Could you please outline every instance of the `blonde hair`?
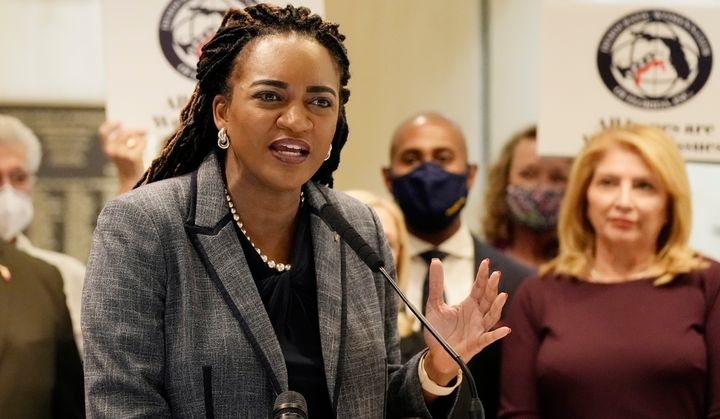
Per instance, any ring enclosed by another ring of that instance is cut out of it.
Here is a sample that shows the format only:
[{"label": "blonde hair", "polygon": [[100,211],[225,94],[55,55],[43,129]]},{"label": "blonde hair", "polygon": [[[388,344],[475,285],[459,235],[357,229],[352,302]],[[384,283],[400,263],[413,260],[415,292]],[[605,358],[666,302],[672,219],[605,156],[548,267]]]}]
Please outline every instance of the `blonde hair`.
[{"label": "blonde hair", "polygon": [[605,129],[591,138],[574,161],[560,212],[558,224],[558,236],[560,247],[558,256],[540,268],[541,275],[553,271],[558,274],[566,274],[579,277],[589,275],[594,256],[595,233],[587,217],[587,191],[598,163],[609,149],[618,145],[636,152],[660,178],[668,195],[668,222],[662,229],[657,240],[655,263],[662,271],[654,285],[662,285],[670,282],[679,274],[703,267],[706,263],[688,244],[691,227],[691,205],[689,184],[683,159],[676,144],[661,129],[645,125],[629,125]]},{"label": "blonde hair", "polygon": [[[390,215],[394,222],[398,235],[399,252],[397,256],[396,273],[397,283],[400,289],[405,292],[407,289],[407,271],[410,261],[407,245],[407,232],[403,215],[399,207],[393,202],[387,199],[382,198],[370,192],[362,190],[350,190],[345,193],[374,209],[383,209]],[[413,324],[415,320],[414,315],[406,310],[405,304],[401,300],[398,315],[398,329],[401,337],[407,337],[413,333]]]},{"label": "blonde hair", "polygon": [[512,219],[510,209],[507,203],[507,190],[510,180],[510,170],[515,149],[520,142],[524,140],[536,141],[537,132],[536,126],[532,125],[516,134],[505,143],[497,159],[489,169],[487,177],[487,187],[484,199],[484,214],[481,222],[485,238],[491,245],[503,247],[509,245],[513,242],[512,231]]}]

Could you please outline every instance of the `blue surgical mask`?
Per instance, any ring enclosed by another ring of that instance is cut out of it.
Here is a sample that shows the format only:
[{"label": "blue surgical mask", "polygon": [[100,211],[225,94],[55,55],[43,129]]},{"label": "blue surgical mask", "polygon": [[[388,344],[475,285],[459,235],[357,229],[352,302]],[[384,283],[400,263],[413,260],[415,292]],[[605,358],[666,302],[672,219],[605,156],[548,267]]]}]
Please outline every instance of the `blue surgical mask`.
[{"label": "blue surgical mask", "polygon": [[462,174],[450,173],[439,166],[431,163],[424,163],[411,172],[403,176],[391,177],[392,192],[396,201],[402,210],[407,224],[413,230],[425,233],[433,233],[438,232],[449,226],[459,215],[466,202],[468,193],[467,184],[467,172]]}]

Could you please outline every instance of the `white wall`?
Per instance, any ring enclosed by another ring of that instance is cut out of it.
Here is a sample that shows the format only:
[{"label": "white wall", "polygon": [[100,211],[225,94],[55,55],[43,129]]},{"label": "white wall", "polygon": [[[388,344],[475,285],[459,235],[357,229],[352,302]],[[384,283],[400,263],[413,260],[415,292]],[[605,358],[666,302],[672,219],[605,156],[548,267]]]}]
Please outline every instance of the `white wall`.
[{"label": "white wall", "polygon": [[491,154],[492,160],[496,157],[505,141],[515,133],[529,125],[537,122],[538,112],[538,87],[540,16],[542,0],[487,0],[489,17],[488,38],[489,43],[488,60],[489,81],[488,116],[487,120]]},{"label": "white wall", "polygon": [[98,105],[103,103],[105,94],[101,51],[100,0],[0,0],[0,53],[4,59],[0,69],[0,101],[5,103],[86,104]]}]

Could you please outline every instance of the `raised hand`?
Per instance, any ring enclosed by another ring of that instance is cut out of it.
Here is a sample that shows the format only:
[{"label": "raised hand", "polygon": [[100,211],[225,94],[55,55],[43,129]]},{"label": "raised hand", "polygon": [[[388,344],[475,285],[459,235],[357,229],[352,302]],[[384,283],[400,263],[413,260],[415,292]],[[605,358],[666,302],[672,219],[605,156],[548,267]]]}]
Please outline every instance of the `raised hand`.
[{"label": "raised hand", "polygon": [[[489,273],[489,262],[486,258],[480,265],[471,292],[460,304],[451,306],[443,301],[444,274],[441,260],[434,259],[430,265],[430,280],[426,316],[435,328],[466,362],[487,346],[510,333],[510,329],[506,327],[493,328],[499,319],[504,305],[507,300],[507,293],[498,293],[498,285],[500,278],[500,272]],[[430,378],[437,383],[442,385],[447,383],[457,375],[458,366],[431,334],[426,329],[424,336],[429,352],[425,361],[425,368]]]},{"label": "raised hand", "polygon": [[117,169],[120,184],[119,193],[127,192],[133,188],[144,172],[143,156],[146,145],[146,131],[142,129],[125,129],[119,122],[113,121],[106,121],[101,124],[98,130],[100,138],[102,149],[107,158],[113,162]]}]

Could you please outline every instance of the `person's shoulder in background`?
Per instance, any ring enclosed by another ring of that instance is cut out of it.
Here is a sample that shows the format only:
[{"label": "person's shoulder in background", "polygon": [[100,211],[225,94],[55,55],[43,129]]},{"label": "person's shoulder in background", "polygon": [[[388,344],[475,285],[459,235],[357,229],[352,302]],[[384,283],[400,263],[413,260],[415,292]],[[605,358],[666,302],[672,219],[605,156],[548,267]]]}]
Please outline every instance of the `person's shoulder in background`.
[{"label": "person's shoulder in background", "polygon": [[16,244],[17,249],[57,267],[60,271],[63,277],[67,279],[66,277],[84,279],[85,269],[85,265],[79,260],[67,254],[36,247],[25,235],[21,234],[17,237]]},{"label": "person's shoulder in background", "polygon": [[0,262],[10,271],[10,279],[5,281],[9,282],[15,279],[30,277],[39,280],[55,289],[59,289],[62,294],[62,278],[58,269],[51,264],[18,248],[7,242],[0,241]]},{"label": "person's shoulder in background", "polygon": [[78,348],[82,354],[83,344],[80,323],[80,319],[82,292],[86,270],[86,266],[79,260],[69,255],[37,247],[25,236],[21,234],[17,237],[15,245],[17,249],[52,265],[59,270],[62,279],[64,292],[73,327],[73,331]]}]

